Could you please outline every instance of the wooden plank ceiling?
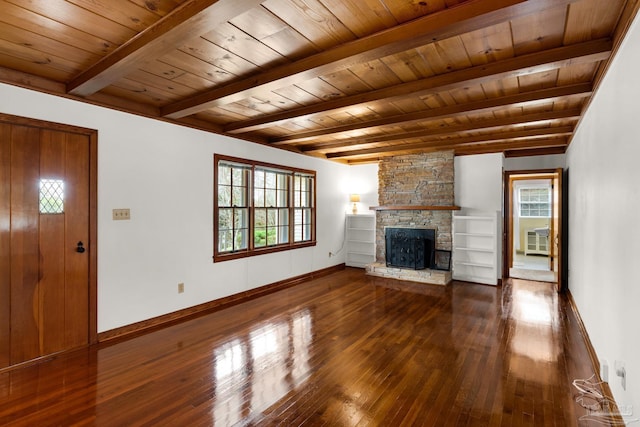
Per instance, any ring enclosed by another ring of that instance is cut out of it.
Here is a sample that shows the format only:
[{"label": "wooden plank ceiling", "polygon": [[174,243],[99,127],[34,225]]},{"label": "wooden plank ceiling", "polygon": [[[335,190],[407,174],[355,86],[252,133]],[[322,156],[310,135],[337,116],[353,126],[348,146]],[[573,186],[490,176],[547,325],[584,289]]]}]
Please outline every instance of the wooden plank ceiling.
[{"label": "wooden plank ceiling", "polygon": [[509,156],[564,152],[614,49],[637,11],[637,0],[143,0],[0,0],[0,81],[64,96],[260,143],[350,163],[372,162],[391,155],[453,149],[457,155],[502,152]]}]

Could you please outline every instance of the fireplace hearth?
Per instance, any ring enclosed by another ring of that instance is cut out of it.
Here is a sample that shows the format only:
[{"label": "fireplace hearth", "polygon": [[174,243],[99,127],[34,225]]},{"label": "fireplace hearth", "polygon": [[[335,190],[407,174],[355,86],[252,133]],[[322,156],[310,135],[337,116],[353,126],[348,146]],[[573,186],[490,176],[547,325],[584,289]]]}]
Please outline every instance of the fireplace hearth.
[{"label": "fireplace hearth", "polygon": [[434,261],[436,234],[435,229],[419,228],[395,228],[387,227],[385,230],[385,241],[386,267],[393,267],[420,270],[433,268]]}]

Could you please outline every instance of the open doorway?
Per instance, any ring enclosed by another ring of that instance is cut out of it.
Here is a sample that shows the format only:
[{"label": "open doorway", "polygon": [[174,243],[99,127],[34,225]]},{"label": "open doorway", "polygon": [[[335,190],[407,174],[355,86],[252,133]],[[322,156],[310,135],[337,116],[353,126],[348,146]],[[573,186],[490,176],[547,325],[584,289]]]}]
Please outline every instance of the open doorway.
[{"label": "open doorway", "polygon": [[505,173],[505,249],[504,276],[523,279],[557,283],[560,290],[560,272],[562,213],[561,205],[562,195],[562,169],[547,170]]}]

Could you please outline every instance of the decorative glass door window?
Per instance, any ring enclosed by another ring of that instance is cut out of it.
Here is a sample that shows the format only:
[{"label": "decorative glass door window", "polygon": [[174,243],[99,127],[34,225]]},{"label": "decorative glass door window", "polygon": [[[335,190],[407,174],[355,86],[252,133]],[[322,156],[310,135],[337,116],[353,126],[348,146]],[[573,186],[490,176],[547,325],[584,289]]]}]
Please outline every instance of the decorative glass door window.
[{"label": "decorative glass door window", "polygon": [[39,212],[42,214],[60,214],[64,213],[64,181],[57,179],[41,179],[39,183]]}]

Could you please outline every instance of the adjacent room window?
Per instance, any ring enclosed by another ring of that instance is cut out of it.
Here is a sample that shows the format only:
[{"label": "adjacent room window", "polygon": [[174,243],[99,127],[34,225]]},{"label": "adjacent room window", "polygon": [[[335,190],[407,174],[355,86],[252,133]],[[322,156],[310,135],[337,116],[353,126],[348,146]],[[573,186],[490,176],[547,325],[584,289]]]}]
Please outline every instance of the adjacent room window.
[{"label": "adjacent room window", "polygon": [[540,217],[549,218],[551,215],[551,189],[547,187],[543,188],[523,188],[519,189],[519,199],[520,217]]},{"label": "adjacent room window", "polygon": [[315,245],[315,172],[220,155],[215,155],[214,209],[215,237],[214,261],[218,261],[307,246]]}]

